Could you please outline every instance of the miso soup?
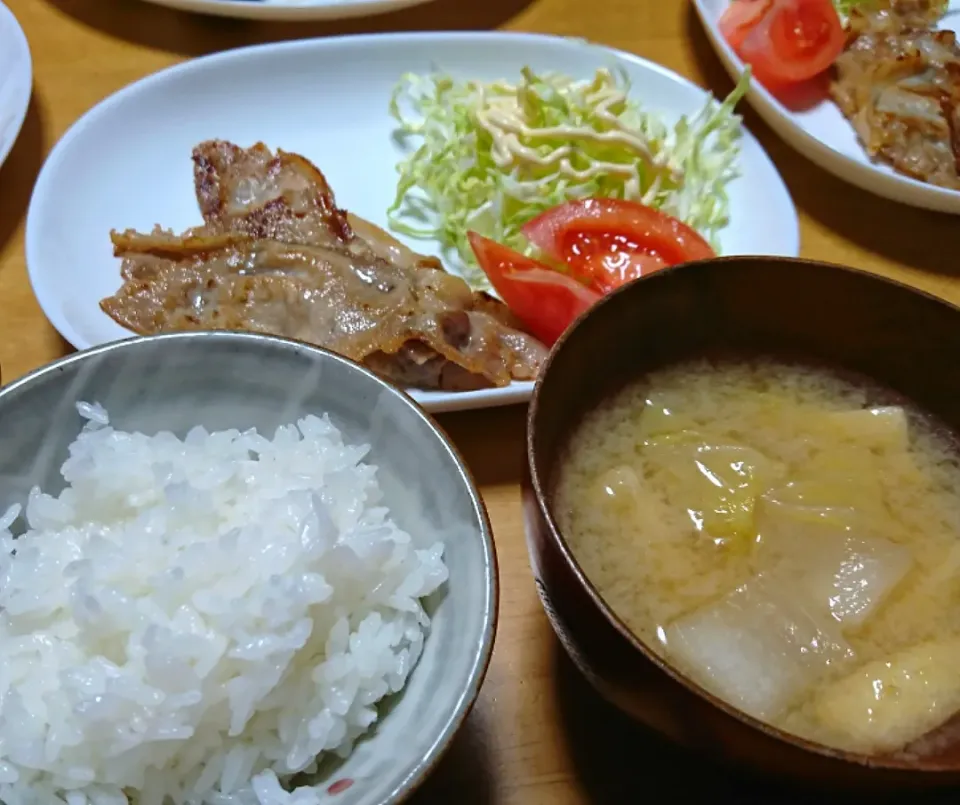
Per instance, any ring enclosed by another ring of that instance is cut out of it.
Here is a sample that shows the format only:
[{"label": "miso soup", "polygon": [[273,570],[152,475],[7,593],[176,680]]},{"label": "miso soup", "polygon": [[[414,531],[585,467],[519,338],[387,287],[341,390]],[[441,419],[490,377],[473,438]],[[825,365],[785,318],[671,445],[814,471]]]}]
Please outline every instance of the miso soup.
[{"label": "miso soup", "polygon": [[648,375],[589,414],[572,433],[555,491],[553,512],[574,556],[611,609],[645,643],[714,695],[764,722],[830,746],[873,755],[903,750],[944,725],[960,708],[960,472],[954,440],[927,417],[878,390],[820,370],[770,362],[696,362]]}]

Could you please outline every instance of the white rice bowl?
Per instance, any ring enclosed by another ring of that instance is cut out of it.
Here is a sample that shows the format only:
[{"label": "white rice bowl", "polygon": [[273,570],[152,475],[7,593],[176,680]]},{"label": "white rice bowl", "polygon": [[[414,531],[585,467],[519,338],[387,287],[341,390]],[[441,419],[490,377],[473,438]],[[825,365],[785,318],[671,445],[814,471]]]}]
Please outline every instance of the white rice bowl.
[{"label": "white rice bowl", "polygon": [[419,549],[382,506],[376,467],[362,462],[369,448],[347,444],[327,417],[309,416],[278,430],[271,440],[255,432],[193,430],[182,440],[168,432],[150,436],[113,430],[102,407],[80,403],[77,410],[88,420],[61,471],[68,487],[56,498],[33,489],[25,506],[26,531],[13,538],[20,507],[0,514],[0,799],[4,805],[180,805],[312,805],[325,799],[324,789],[304,786],[288,792],[292,775],[313,772],[325,754],[345,756],[378,719],[377,702],[403,688],[421,652],[431,624],[420,602],[448,579],[441,543]]}]

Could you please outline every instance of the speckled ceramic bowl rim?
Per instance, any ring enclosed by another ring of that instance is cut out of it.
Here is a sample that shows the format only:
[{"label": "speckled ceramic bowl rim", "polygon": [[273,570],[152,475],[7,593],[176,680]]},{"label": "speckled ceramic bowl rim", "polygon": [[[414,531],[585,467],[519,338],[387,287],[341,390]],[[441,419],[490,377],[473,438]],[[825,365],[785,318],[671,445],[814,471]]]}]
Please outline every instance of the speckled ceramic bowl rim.
[{"label": "speckled ceramic bowl rim", "polygon": [[384,380],[363,366],[332,351],[290,339],[253,333],[230,331],[192,331],[124,339],[76,352],[41,367],[0,388],[0,421],[6,398],[21,393],[41,379],[61,371],[68,366],[101,356],[134,350],[145,343],[170,342],[171,348],[177,349],[194,340],[215,338],[224,341],[232,341],[242,348],[257,349],[259,345],[267,344],[286,350],[293,350],[318,361],[330,361],[342,364],[365,376],[383,390],[404,401],[412,414],[420,419],[440,439],[467,489],[480,529],[484,549],[485,591],[486,604],[480,638],[466,684],[450,716],[423,756],[411,763],[409,772],[380,805],[399,805],[412,796],[438,764],[475,704],[490,664],[499,620],[499,567],[495,543],[488,513],[475,481],[463,457],[443,428],[406,392]]},{"label": "speckled ceramic bowl rim", "polygon": [[718,272],[731,263],[780,264],[801,270],[805,267],[816,267],[855,275],[867,281],[885,284],[901,292],[923,297],[948,309],[955,315],[960,328],[960,307],[923,290],[869,271],[823,261],[775,256],[730,256],[691,262],[662,269],[621,287],[606,296],[576,319],[552,347],[536,381],[527,415],[526,440],[526,454],[531,484],[540,514],[547,526],[549,537],[580,584],[602,615],[631,646],[657,667],[688,690],[728,715],[781,742],[830,758],[870,768],[928,774],[955,773],[956,769],[918,766],[908,760],[895,757],[872,756],[837,749],[793,735],[746,714],[708,691],[661,658],[633,633],[606,602],[575,558],[554,518],[542,480],[539,464],[534,445],[543,386],[557,357],[568,341],[574,339],[581,323],[590,318],[601,316],[614,298],[626,293],[639,293],[635,288],[662,281],[673,274],[709,265]]}]

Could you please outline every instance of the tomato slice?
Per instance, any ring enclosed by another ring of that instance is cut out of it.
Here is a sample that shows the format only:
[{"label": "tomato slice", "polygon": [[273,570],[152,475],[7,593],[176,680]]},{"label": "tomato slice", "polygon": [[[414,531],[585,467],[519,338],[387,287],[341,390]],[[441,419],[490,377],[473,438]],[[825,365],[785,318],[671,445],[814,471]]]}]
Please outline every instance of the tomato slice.
[{"label": "tomato slice", "polygon": [[719,30],[726,40],[735,51],[739,49],[748,33],[761,19],[769,10],[774,0],[732,0],[718,23]]},{"label": "tomato slice", "polygon": [[679,220],[637,202],[606,198],[593,198],[566,202],[545,212],[528,222],[522,229],[525,236],[547,256],[568,266],[572,274],[600,292],[607,292],[629,281],[669,265],[715,257],[715,252],[699,234]]},{"label": "tomato slice", "polygon": [[761,83],[774,88],[808,80],[828,69],[844,49],[846,35],[832,0],[733,0],[719,21],[719,29],[729,44],[744,62],[750,64],[754,75]]},{"label": "tomato slice", "polygon": [[576,318],[600,299],[601,295],[570,277],[474,232],[468,232],[468,239],[479,264],[494,288],[514,314],[524,323],[531,333],[548,345],[552,345]]}]

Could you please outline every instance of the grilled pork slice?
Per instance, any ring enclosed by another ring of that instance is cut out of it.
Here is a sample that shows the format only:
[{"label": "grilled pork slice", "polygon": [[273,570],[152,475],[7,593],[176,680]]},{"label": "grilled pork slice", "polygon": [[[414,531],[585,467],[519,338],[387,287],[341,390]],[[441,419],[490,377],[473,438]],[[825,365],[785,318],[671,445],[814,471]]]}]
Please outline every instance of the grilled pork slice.
[{"label": "grilled pork slice", "polygon": [[333,192],[321,171],[301,156],[278,150],[276,156],[261,142],[246,150],[226,141],[206,141],[193,150],[195,190],[206,231],[211,233],[234,232],[260,238],[308,244],[349,242],[353,237],[345,212],[337,207]]},{"label": "grilled pork slice", "polygon": [[444,272],[436,260],[417,255],[375,226],[340,211],[322,174],[302,157],[280,153],[274,158],[261,144],[246,151],[226,143],[204,143],[195,152],[197,194],[205,224],[180,236],[157,228],[151,233],[111,233],[115,254],[122,259],[122,289],[100,303],[103,310],[124,327],[141,334],[200,329],[246,330],[286,336],[323,346],[358,361],[395,382],[410,386],[459,390],[506,385],[513,379],[533,379],[547,352],[540,342],[518,329],[508,310],[496,299],[472,291],[462,279]]},{"label": "grilled pork slice", "polygon": [[258,238],[312,245],[333,245],[359,255],[379,257],[397,265],[443,268],[436,258],[416,254],[380,228],[337,207],[334,194],[321,171],[301,156],[278,150],[275,157],[261,142],[246,150],[226,141],[208,141],[195,148],[193,153],[195,189],[207,233],[236,232]]},{"label": "grilled pork slice", "polygon": [[960,112],[960,52],[953,32],[931,30],[943,10],[943,3],[932,0],[879,0],[864,10],[855,10],[850,19],[850,44],[836,62],[836,78],[830,89],[836,103],[854,127],[868,154],[886,160],[902,173],[939,186],[960,190]]}]

